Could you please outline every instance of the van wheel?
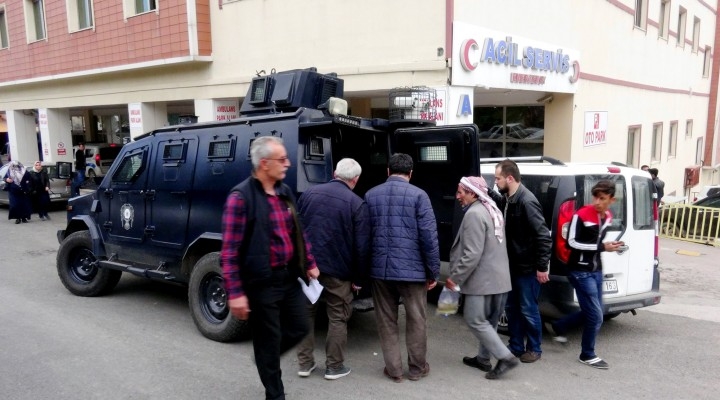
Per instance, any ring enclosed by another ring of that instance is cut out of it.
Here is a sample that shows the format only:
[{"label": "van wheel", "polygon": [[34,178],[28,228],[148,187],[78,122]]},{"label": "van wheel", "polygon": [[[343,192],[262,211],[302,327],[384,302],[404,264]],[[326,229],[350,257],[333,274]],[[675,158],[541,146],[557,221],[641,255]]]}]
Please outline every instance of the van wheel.
[{"label": "van wheel", "polygon": [[97,266],[97,259],[92,250],[91,234],[87,231],[79,231],[70,235],[61,243],[56,260],[56,265],[59,278],[65,287],[72,293],[79,296],[90,297],[101,295],[110,292],[120,280],[122,272],[116,270],[101,268]]},{"label": "van wheel", "polygon": [[248,321],[242,321],[232,316],[227,305],[227,295],[220,265],[218,252],[213,252],[202,257],[196,264],[192,270],[189,285],[188,301],[194,323],[200,332],[207,338],[220,342],[231,342],[247,335],[249,328]]},{"label": "van wheel", "polygon": [[615,318],[621,314],[618,312],[614,313],[609,313],[604,315],[603,318],[604,321],[608,321]]},{"label": "van wheel", "polygon": [[497,332],[504,335],[509,335],[508,323],[508,319],[505,311],[503,309],[503,311],[498,321],[498,323]]}]

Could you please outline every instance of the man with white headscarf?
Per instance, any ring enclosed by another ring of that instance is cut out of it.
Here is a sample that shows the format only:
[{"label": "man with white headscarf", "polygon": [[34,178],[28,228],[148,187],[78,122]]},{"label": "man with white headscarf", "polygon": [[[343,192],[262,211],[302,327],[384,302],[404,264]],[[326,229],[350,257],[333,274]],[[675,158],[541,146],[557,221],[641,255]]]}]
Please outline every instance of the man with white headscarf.
[{"label": "man with white headscarf", "polygon": [[30,177],[22,163],[18,161],[11,161],[7,173],[3,178],[6,183],[4,189],[8,191],[9,203],[9,208],[8,219],[15,219],[15,224],[27,223],[31,216],[32,211],[30,199],[28,194],[31,189],[31,181]]},{"label": "man with white headscarf", "polygon": [[[504,219],[502,213],[488,194],[486,181],[481,177],[463,177],[460,181],[456,194],[456,198],[463,208],[464,216],[450,252],[450,276],[446,281],[447,289],[458,290],[465,296],[464,305],[464,319],[479,343],[478,354],[474,357],[463,357],[463,364],[486,371],[485,378],[496,379],[511,369],[516,367],[520,362],[503,343],[496,331],[499,318],[502,315],[511,285],[508,257],[504,237]],[[493,369],[491,362],[491,356],[498,360]]]}]

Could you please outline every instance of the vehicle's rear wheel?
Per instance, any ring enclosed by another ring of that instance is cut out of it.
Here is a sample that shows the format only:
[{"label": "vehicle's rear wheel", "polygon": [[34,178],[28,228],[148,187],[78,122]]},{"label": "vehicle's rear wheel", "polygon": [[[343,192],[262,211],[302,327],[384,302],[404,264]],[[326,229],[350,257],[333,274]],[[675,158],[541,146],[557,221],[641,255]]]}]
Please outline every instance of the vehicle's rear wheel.
[{"label": "vehicle's rear wheel", "polygon": [[87,178],[90,179],[94,179],[96,176],[96,174],[94,170],[93,169],[89,169],[87,172]]},{"label": "vehicle's rear wheel", "polygon": [[97,264],[97,259],[92,250],[91,234],[87,231],[79,231],[68,236],[61,244],[57,254],[56,263],[59,278],[65,287],[72,293],[79,296],[91,297],[104,294],[112,290],[117,284],[121,277],[121,271],[99,268]]},{"label": "vehicle's rear wheel", "polygon": [[249,333],[249,322],[240,320],[231,315],[227,303],[228,299],[225,287],[219,260],[219,253],[215,252],[203,256],[195,265],[190,277],[188,299],[193,321],[200,332],[209,339],[221,342],[227,342],[237,340]]},{"label": "vehicle's rear wheel", "polygon": [[603,318],[604,321],[608,321],[615,318],[616,317],[620,315],[620,313],[618,312],[614,313],[609,313],[604,315]]},{"label": "vehicle's rear wheel", "polygon": [[499,319],[498,323],[497,332],[504,335],[509,335],[508,323],[508,319],[506,314],[504,310]]}]

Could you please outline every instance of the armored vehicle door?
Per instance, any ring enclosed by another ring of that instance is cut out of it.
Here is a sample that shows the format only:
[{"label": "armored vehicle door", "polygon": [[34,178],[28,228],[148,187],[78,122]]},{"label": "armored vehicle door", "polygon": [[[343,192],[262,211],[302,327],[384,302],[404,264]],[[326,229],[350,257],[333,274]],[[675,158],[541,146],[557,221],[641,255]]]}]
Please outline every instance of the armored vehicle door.
[{"label": "armored vehicle door", "polygon": [[152,243],[156,245],[179,248],[184,244],[186,236],[190,205],[190,193],[193,186],[193,181],[198,145],[198,140],[195,136],[180,132],[181,137],[159,141],[156,147],[147,187],[148,211],[148,222],[145,232]]},{"label": "armored vehicle door", "polygon": [[[133,248],[138,251],[146,236],[145,230],[146,226],[146,205],[148,198],[146,187],[149,158],[150,146],[146,145],[126,152],[114,170],[106,188],[102,188],[98,196],[101,203],[101,209],[105,220],[100,227],[108,237],[110,246],[118,242],[123,242],[122,246],[126,250]],[[125,253],[132,253],[132,250]]]},{"label": "armored vehicle door", "polygon": [[446,261],[454,238],[453,222],[459,210],[455,196],[460,178],[464,176],[477,176],[479,172],[478,130],[475,125],[461,125],[424,128],[399,129],[393,134],[391,149],[393,153],[399,152],[408,154],[413,158],[414,168],[410,182],[426,191],[431,201],[437,222],[441,259]]}]

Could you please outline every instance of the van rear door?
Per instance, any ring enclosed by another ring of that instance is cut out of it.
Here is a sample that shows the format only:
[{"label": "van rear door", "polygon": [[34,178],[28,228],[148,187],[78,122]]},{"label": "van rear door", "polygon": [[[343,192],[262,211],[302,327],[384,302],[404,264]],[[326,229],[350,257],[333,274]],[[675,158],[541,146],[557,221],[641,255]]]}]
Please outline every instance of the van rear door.
[{"label": "van rear door", "polygon": [[651,182],[646,178],[629,174],[603,176],[593,175],[579,175],[578,180],[579,198],[583,199],[583,204],[592,204],[591,188],[601,179],[608,179],[614,182],[616,187],[615,202],[610,208],[613,216],[613,223],[603,241],[620,240],[630,247],[624,252],[601,252],[604,278],[603,287],[604,297],[611,304],[613,298],[621,298],[633,294],[649,292],[652,288],[654,261],[654,228],[652,211]]},{"label": "van rear door", "polygon": [[411,179],[412,184],[424,190],[430,198],[437,222],[441,260],[446,261],[454,238],[453,225],[456,209],[455,195],[460,178],[464,176],[475,176],[479,175],[478,130],[475,125],[460,125],[435,127],[398,129],[394,132],[391,142],[392,153],[400,152],[408,154],[413,158],[414,167]]}]

